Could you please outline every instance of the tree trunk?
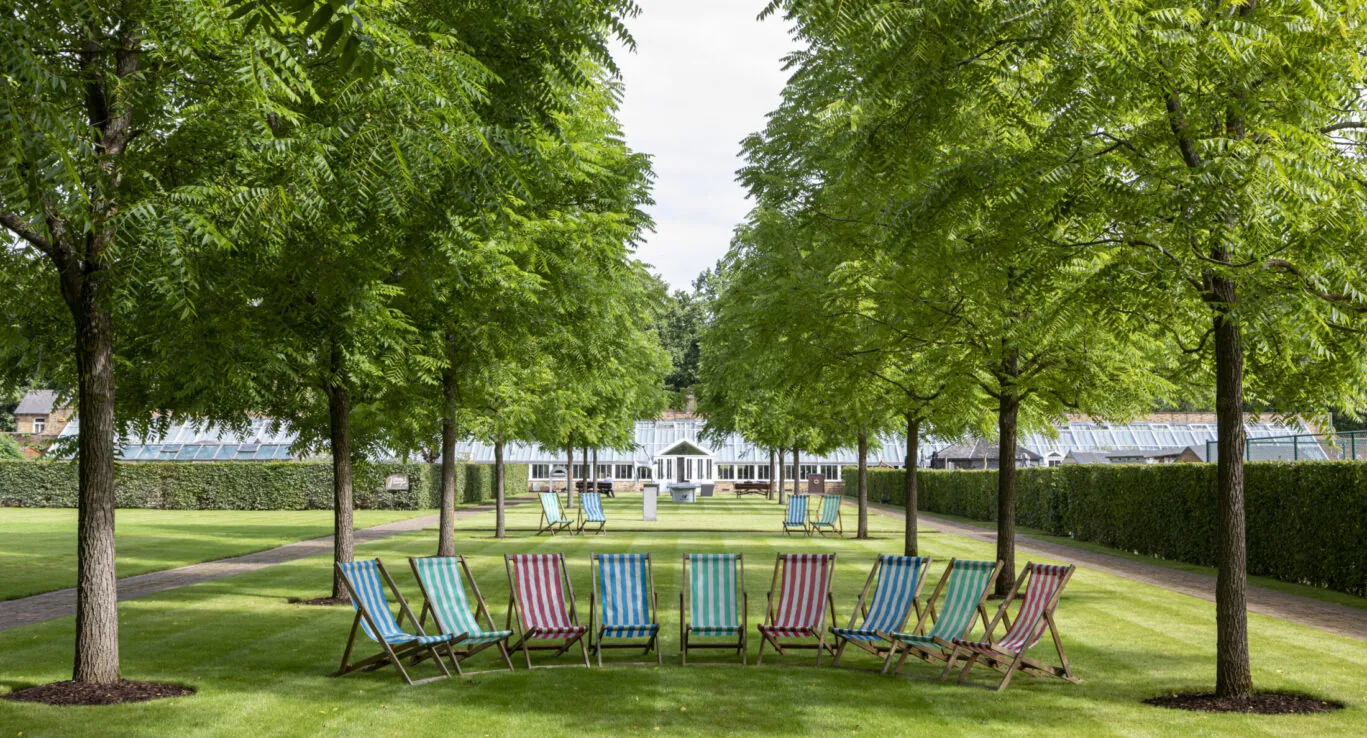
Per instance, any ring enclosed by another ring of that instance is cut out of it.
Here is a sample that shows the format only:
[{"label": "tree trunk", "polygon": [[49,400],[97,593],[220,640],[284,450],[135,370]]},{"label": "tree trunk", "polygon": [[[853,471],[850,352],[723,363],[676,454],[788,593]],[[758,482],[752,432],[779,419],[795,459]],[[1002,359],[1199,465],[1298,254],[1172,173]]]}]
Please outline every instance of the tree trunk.
[{"label": "tree trunk", "polygon": [[774,493],[777,476],[778,474],[776,470],[778,453],[772,447],[770,450],[769,474],[768,497],[771,501],[774,497]]},{"label": "tree trunk", "polygon": [[868,477],[867,466],[868,444],[868,434],[866,430],[861,429],[858,436],[858,473],[857,488],[858,520],[857,539],[868,539]]},{"label": "tree trunk", "polygon": [[[1218,444],[1217,478],[1219,503],[1219,526],[1217,534],[1217,574],[1216,597],[1217,619],[1217,695],[1226,698],[1247,698],[1253,695],[1247,628],[1246,588],[1247,570],[1243,460],[1245,449],[1245,435],[1242,416],[1243,402],[1242,382],[1243,354],[1240,328],[1231,311],[1237,297],[1234,283],[1226,278],[1209,274],[1207,280],[1213,305],[1217,394],[1216,401]],[[1226,260],[1222,249],[1217,260]]]},{"label": "tree trunk", "polygon": [[[590,459],[588,446],[583,448],[583,457],[584,473],[581,479],[583,483],[583,491],[586,492],[590,490],[589,484],[592,477],[593,469]],[[576,507],[582,504],[582,492],[576,502]]]},{"label": "tree trunk", "polygon": [[457,434],[456,417],[458,406],[458,389],[454,373],[449,371],[443,379],[444,389],[444,401],[442,431],[441,470],[441,492],[439,518],[439,538],[437,556],[450,557],[455,555],[454,534],[454,513],[456,490],[456,438]]},{"label": "tree trunk", "polygon": [[573,465],[574,453],[573,438],[571,434],[570,439],[570,444],[568,447],[568,454],[567,467],[565,476],[566,482],[566,501],[565,508],[570,509],[573,503],[572,498],[572,491],[574,482]]},{"label": "tree trunk", "polygon": [[778,503],[783,506],[785,499],[786,470],[784,461],[786,454],[786,450],[778,449]]},{"label": "tree trunk", "polygon": [[996,582],[995,595],[1001,597],[1008,595],[1015,581],[1014,550],[1016,491],[1016,461],[1017,421],[1020,402],[1014,393],[1015,387],[1003,385],[999,403],[999,472],[997,528],[997,558],[1004,563]]},{"label": "tree trunk", "polygon": [[496,507],[496,525],[495,538],[506,538],[505,523],[505,483],[506,477],[504,459],[504,443],[501,431],[496,431],[494,443],[494,487]]},{"label": "tree trunk", "polygon": [[920,420],[913,415],[907,414],[906,460],[906,472],[904,482],[905,516],[904,539],[904,556],[919,556],[919,549],[917,531],[918,520],[917,479],[917,466],[919,454],[919,440]]},{"label": "tree trunk", "polygon": [[[334,561],[340,563],[352,561],[354,557],[352,452],[349,416],[350,408],[349,391],[344,387],[333,386],[328,388],[331,451],[333,460],[334,516]],[[334,568],[332,597],[341,598],[346,596],[341,576]]]},{"label": "tree trunk", "polygon": [[596,483],[600,476],[598,469],[598,449],[594,448],[592,451],[592,459],[591,470],[589,476],[594,483],[594,489],[596,489]]},{"label": "tree trunk", "polygon": [[800,466],[800,452],[798,448],[794,446],[793,451],[793,462],[794,472],[793,476],[794,482],[794,490],[793,494],[797,495],[802,493],[801,486],[801,482],[803,477]]},{"label": "tree trunk", "polygon": [[114,423],[115,378],[114,374],[112,314],[104,304],[104,274],[86,275],[76,304],[70,305],[77,329],[78,407],[80,427],[78,442],[78,571],[76,637],[73,679],[81,683],[108,684],[120,680],[115,536]]}]

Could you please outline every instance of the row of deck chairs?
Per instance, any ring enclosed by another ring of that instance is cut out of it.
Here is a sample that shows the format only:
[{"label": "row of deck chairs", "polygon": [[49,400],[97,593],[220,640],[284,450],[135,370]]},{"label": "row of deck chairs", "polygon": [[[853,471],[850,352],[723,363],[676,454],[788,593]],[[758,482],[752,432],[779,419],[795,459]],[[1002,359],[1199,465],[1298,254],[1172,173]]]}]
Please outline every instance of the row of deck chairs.
[{"label": "row of deck chairs", "polygon": [[542,513],[537,535],[548,532],[553,536],[558,532],[567,530],[572,534],[583,533],[586,527],[596,525],[595,533],[604,533],[607,521],[602,506],[602,494],[595,492],[580,493],[580,507],[574,521],[567,517],[562,509],[559,496],[553,492],[541,492],[540,497]]},{"label": "row of deck chairs", "polygon": [[[532,651],[552,651],[557,658],[578,644],[586,668],[592,650],[601,668],[604,648],[640,649],[660,664],[658,605],[650,554],[590,554],[593,581],[588,627],[580,624],[563,554],[505,555],[511,594],[505,627],[498,630],[463,557],[409,558],[424,599],[421,615],[415,617],[380,560],[336,564],[357,611],[337,675],[393,665],[409,685],[450,677],[442,656],[462,675],[461,662],[477,652],[496,645],[508,670],[513,668],[510,654],[521,651],[530,670]],[[942,680],[965,658],[959,681],[979,662],[1004,674],[997,690],[1005,689],[1017,671],[1075,681],[1053,615],[1075,567],[1028,563],[990,621],[985,602],[1003,563],[951,559],[931,597],[922,606],[920,594],[931,557],[878,556],[845,627],[828,627],[837,622],[832,585],[836,554],[778,554],[768,596],[757,663],[761,664],[768,644],[785,656],[793,649],[816,649],[816,666],[827,652],[836,667],[850,644],[884,659],[883,672],[900,673],[908,657],[943,665]],[[686,666],[690,649],[734,649],[748,665],[748,606],[742,554],[682,554],[683,584],[680,594],[681,660]],[[1048,630],[1061,664],[1053,667],[1027,655]],[[382,647],[381,653],[354,663],[350,660],[359,630]],[[433,657],[442,675],[414,682],[404,667]],[[396,620],[385,594],[386,585],[400,605]],[[1022,601],[1013,623],[1007,609],[1017,598]],[[423,630],[430,612],[436,633],[429,635]],[[406,616],[417,632],[409,635],[401,626]],[[473,591],[476,607],[471,608],[465,584]],[[969,637],[980,619],[984,633]],[[999,640],[992,637],[999,625],[1007,630]]]},{"label": "row of deck chairs", "polygon": [[[810,536],[814,533],[825,535],[830,532],[843,537],[843,521],[841,515],[841,507],[842,495],[834,494],[813,495],[801,494],[790,495],[782,528],[784,533],[788,534],[797,529]],[[809,512],[814,506],[808,500],[815,497],[821,501],[816,517],[810,517]]]}]

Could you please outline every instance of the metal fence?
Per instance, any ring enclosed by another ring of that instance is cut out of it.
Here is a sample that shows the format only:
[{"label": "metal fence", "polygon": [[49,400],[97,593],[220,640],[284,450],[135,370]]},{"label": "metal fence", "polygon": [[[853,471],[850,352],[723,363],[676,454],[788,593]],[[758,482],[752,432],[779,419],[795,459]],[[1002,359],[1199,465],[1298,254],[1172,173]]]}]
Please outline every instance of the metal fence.
[{"label": "metal fence", "polygon": [[[1367,460],[1367,431],[1352,431],[1333,434],[1304,434],[1251,438],[1246,439],[1245,459],[1251,461],[1318,461]],[[1218,459],[1218,441],[1206,441],[1206,460],[1212,462]]]}]

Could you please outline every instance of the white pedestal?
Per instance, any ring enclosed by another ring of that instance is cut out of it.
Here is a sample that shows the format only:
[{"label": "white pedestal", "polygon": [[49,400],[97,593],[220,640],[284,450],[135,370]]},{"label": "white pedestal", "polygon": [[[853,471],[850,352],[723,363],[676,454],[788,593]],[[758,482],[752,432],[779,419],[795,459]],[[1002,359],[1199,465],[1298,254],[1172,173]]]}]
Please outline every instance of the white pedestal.
[{"label": "white pedestal", "polygon": [[645,484],[643,487],[643,521],[657,521],[657,498],[659,491],[659,484]]}]

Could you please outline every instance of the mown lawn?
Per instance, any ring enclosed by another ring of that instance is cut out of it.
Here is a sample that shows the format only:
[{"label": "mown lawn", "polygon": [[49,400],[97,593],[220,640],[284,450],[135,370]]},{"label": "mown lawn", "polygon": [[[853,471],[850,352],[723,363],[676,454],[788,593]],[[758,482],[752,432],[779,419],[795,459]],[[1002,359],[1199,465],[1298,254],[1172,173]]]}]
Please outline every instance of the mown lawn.
[{"label": "mown lawn", "polygon": [[[116,511],[117,574],[122,577],[239,555],[332,534],[332,514],[331,510],[274,511],[167,510],[123,509]],[[76,586],[76,563],[77,517],[75,509],[32,508],[0,508],[0,601]],[[364,510],[354,513],[357,528],[424,515],[433,511]]]},{"label": "mown lawn", "polygon": [[[775,551],[834,551],[840,555],[835,591],[841,620],[848,615],[875,553],[898,551],[900,538],[884,525],[871,541],[784,538],[778,533],[619,532],[605,537],[533,537],[523,532],[501,541],[489,537],[490,515],[482,517],[457,537],[496,616],[505,613],[508,590],[503,553],[565,551],[582,608],[588,608],[589,551],[649,551],[655,555],[665,658],[665,667],[572,668],[494,673],[405,688],[391,669],[330,680],[351,622],[350,608],[317,609],[287,604],[287,598],[326,590],[330,562],[323,556],[125,603],[121,608],[123,672],[128,677],[190,684],[199,694],[174,700],[103,708],[60,708],[0,701],[0,735],[350,736],[713,735],[1035,735],[1046,729],[1058,735],[1254,736],[1367,734],[1367,644],[1255,615],[1250,616],[1254,674],[1259,688],[1298,691],[1344,702],[1349,708],[1332,715],[1271,717],[1191,714],[1148,707],[1141,700],[1164,692],[1207,689],[1214,683],[1213,604],[1081,569],[1063,597],[1058,618],[1080,685],[1020,675],[1005,694],[930,680],[886,677],[867,671],[879,664],[860,654],[845,656],[850,669],[811,668],[811,652],[759,666],[687,667],[678,666],[679,555],[687,551],[734,551],[746,554],[751,627],[761,619]],[[72,618],[0,633],[0,692],[70,676]],[[382,556],[411,599],[417,596],[404,557],[432,553],[434,530],[360,546],[362,556]],[[738,529],[757,525],[777,530],[779,506],[749,499],[708,501],[686,515],[733,515]],[[955,535],[921,533],[936,578],[949,557],[989,558],[991,547]],[[623,521],[638,499],[610,504],[609,514]],[[498,658],[485,652],[469,668],[493,667]],[[911,673],[924,678],[938,672],[913,664]],[[637,660],[639,653],[616,652],[608,659]],[[435,673],[428,663],[416,669],[418,677]],[[985,670],[973,683],[989,684]],[[561,660],[574,664],[577,650]]]}]

